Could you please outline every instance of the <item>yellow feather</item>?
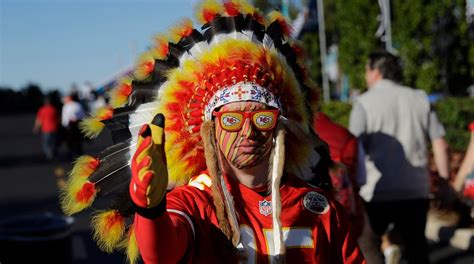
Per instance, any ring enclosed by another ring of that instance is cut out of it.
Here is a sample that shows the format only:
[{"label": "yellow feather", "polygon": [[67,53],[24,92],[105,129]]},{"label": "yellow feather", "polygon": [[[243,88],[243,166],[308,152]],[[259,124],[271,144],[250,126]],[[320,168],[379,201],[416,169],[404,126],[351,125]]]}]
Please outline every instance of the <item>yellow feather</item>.
[{"label": "yellow feather", "polygon": [[248,1],[244,0],[239,0],[242,12],[246,14],[252,14],[258,10],[255,7],[248,3]]},{"label": "yellow feather", "polygon": [[81,132],[83,132],[86,137],[90,138],[94,138],[98,136],[102,131],[105,126],[100,120],[98,117],[92,116],[82,120],[79,125]]},{"label": "yellow feather", "polygon": [[155,59],[162,60],[166,58],[168,53],[168,37],[164,34],[158,34],[153,37],[154,42],[154,46],[151,50],[152,55]]},{"label": "yellow feather", "polygon": [[93,216],[91,221],[91,225],[93,233],[93,237],[100,249],[106,252],[110,253],[119,246],[124,234],[125,230],[125,222],[123,218],[118,211],[114,210],[108,210],[106,211],[100,211]]},{"label": "yellow feather", "polygon": [[205,0],[200,3],[202,4],[197,5],[195,9],[195,16],[198,21],[203,24],[210,22],[209,20],[204,14],[206,11],[212,13],[218,14],[222,14],[223,12],[223,8],[221,4],[215,0]]},{"label": "yellow feather", "polygon": [[132,224],[129,229],[125,238],[121,241],[120,246],[125,252],[127,256],[128,262],[131,264],[135,264],[138,260],[140,256],[136,239],[135,230],[134,225]]},{"label": "yellow feather", "polygon": [[282,13],[278,11],[274,10],[270,12],[266,15],[266,26],[267,26],[277,20],[285,20],[285,19]]},{"label": "yellow feather", "polygon": [[111,97],[110,103],[113,108],[118,108],[123,106],[127,103],[128,99],[128,96],[123,93],[125,86],[131,90],[132,78],[131,76],[126,76],[119,79],[118,83],[109,93],[110,99]]},{"label": "yellow feather", "polygon": [[86,201],[77,201],[76,196],[82,189],[84,185],[89,183],[88,179],[83,179],[78,177],[78,178],[68,182],[65,186],[61,191],[60,196],[60,201],[61,207],[63,211],[66,215],[71,215],[81,211],[90,206],[93,202],[95,198],[95,193]]},{"label": "yellow feather", "polygon": [[120,107],[124,105],[126,101],[123,96],[120,95],[118,89],[116,88],[114,88],[107,92],[110,99],[110,105],[115,109]]},{"label": "yellow feather", "polygon": [[75,198],[76,194],[81,190],[84,185],[88,180],[88,178],[95,170],[98,165],[97,159],[91,156],[85,155],[78,158],[74,163],[74,165],[69,174],[68,180],[64,186],[60,191],[60,202],[62,210],[68,215],[71,215],[77,212],[82,210],[87,207],[92,203],[93,199],[86,204],[82,203],[78,203]]},{"label": "yellow feather", "polygon": [[104,120],[112,118],[113,112],[109,106],[102,106],[104,107],[100,107],[95,111],[94,116],[100,119],[100,120]]},{"label": "yellow feather", "polygon": [[134,77],[138,80],[144,80],[150,77],[150,74],[153,70],[154,63],[154,59],[152,53],[148,51],[141,54],[137,62],[137,65],[133,74]]},{"label": "yellow feather", "polygon": [[88,166],[92,163],[98,162],[94,156],[84,155],[79,157],[75,160],[74,165],[71,171],[70,172],[70,177],[74,177],[79,176],[85,178],[86,178],[91,175],[95,168],[95,166]]},{"label": "yellow feather", "polygon": [[256,10],[256,8],[254,7],[245,0],[231,0],[230,2],[234,3],[237,8],[238,8],[239,12],[245,15],[249,14],[253,14]]},{"label": "yellow feather", "polygon": [[171,32],[169,34],[171,42],[176,43],[178,43],[181,38],[186,34],[186,32],[193,29],[193,24],[190,18],[185,18],[178,24],[170,28],[169,32]]}]

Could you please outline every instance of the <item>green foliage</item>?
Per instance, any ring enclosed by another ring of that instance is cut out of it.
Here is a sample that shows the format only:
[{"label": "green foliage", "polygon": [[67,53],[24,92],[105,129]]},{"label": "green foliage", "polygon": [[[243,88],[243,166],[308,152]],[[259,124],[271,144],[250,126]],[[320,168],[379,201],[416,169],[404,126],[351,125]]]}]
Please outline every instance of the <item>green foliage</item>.
[{"label": "green foliage", "polygon": [[469,141],[470,135],[467,128],[469,123],[474,120],[474,103],[472,99],[468,98],[459,98],[451,97],[440,101],[434,105],[440,121],[444,124],[447,134],[446,139],[451,148],[456,151],[465,151]]},{"label": "green foliage", "polygon": [[343,102],[337,101],[330,101],[332,102],[323,103],[321,109],[321,111],[327,115],[331,120],[347,128],[348,127],[350,112],[352,107],[350,103]]},{"label": "green foliage", "polygon": [[[444,126],[446,131],[446,139],[451,149],[455,151],[465,151],[469,141],[470,135],[467,127],[470,122],[474,120],[474,103],[473,99],[467,98],[449,97],[439,101],[435,105],[435,109],[440,120]],[[322,105],[321,111],[328,115],[333,121],[346,127],[347,127],[351,109],[351,105],[348,103],[333,101]]]},{"label": "green foliage", "polygon": [[[440,1],[420,0],[413,0],[409,1],[391,1],[392,18],[391,23],[393,45],[398,51],[403,63],[404,81],[406,85],[419,88],[428,92],[441,91],[456,95],[464,94],[467,86],[474,81],[474,41],[469,40],[468,27],[465,15],[465,0],[444,0]],[[349,1],[341,0],[335,0],[336,24],[336,30],[339,36],[339,47],[340,61],[343,71],[349,75],[352,88],[365,88],[365,83],[363,77],[364,67],[368,54],[376,48],[384,48],[384,43],[375,37],[375,33],[380,23],[376,19],[380,12],[379,7],[376,1],[356,0]],[[326,13],[332,9],[325,8]]]},{"label": "green foliage", "polygon": [[339,38],[339,59],[343,72],[348,74],[352,88],[360,89],[365,88],[364,69],[368,54],[378,45],[378,41],[375,35],[378,25],[377,17],[379,13],[379,8],[376,1],[356,0],[349,1],[341,0],[335,0],[336,21]]},{"label": "green foliage", "polygon": [[317,33],[311,32],[312,33],[307,33],[302,36],[302,41],[305,48],[305,51],[307,55],[307,61],[308,69],[310,73],[312,80],[321,85],[322,81],[321,70],[321,63],[319,49],[319,38]]}]

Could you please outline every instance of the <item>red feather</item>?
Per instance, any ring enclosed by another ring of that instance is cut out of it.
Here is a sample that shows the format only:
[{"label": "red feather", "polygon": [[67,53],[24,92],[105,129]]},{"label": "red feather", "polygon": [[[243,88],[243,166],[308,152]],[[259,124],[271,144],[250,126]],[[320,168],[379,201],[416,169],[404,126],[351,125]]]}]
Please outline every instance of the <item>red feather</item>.
[{"label": "red feather", "polygon": [[87,203],[88,202],[92,199],[95,194],[96,190],[95,188],[95,184],[91,182],[86,182],[82,187],[80,191],[76,193],[76,200],[79,202]]},{"label": "red feather", "polygon": [[235,3],[231,2],[225,2],[224,5],[225,10],[229,16],[236,16],[240,14],[238,7]]}]

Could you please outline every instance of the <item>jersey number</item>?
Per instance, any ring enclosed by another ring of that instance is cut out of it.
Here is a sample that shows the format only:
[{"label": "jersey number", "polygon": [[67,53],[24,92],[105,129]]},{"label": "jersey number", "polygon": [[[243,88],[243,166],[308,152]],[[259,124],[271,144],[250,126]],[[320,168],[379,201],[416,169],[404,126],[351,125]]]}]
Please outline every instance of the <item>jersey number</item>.
[{"label": "jersey number", "polygon": [[[283,236],[286,248],[314,248],[314,241],[312,237],[312,231],[310,228],[298,227],[283,227]],[[255,235],[253,231],[249,226],[245,225],[241,225],[240,229],[241,231],[241,241],[247,254],[248,258],[247,264],[256,263],[257,253],[256,239]],[[272,256],[275,256],[273,233],[273,229],[263,229],[266,250],[269,257],[269,263],[272,263]]]}]

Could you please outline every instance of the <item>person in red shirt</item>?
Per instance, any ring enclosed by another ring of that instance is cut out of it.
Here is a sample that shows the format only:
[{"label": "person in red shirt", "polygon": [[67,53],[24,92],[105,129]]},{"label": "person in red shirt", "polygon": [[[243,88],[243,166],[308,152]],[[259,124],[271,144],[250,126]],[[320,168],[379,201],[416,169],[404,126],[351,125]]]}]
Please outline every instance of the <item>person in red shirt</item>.
[{"label": "person in red shirt", "polygon": [[350,133],[347,129],[335,123],[327,116],[321,112],[317,112],[314,121],[314,128],[323,141],[327,143],[329,147],[331,159],[335,162],[335,167],[330,173],[333,184],[336,190],[336,199],[343,205],[347,212],[350,220],[350,230],[356,238],[361,235],[364,225],[364,210],[362,201],[359,195],[360,185],[364,183],[365,177],[364,170],[360,171],[358,162],[359,152],[359,144],[357,138]]},{"label": "person in red shirt", "polygon": [[57,153],[57,143],[59,127],[59,117],[58,110],[52,105],[49,97],[45,97],[43,106],[40,107],[37,113],[35,121],[33,128],[33,133],[41,132],[41,136],[42,146],[43,152],[47,160],[51,161],[56,157]]}]

